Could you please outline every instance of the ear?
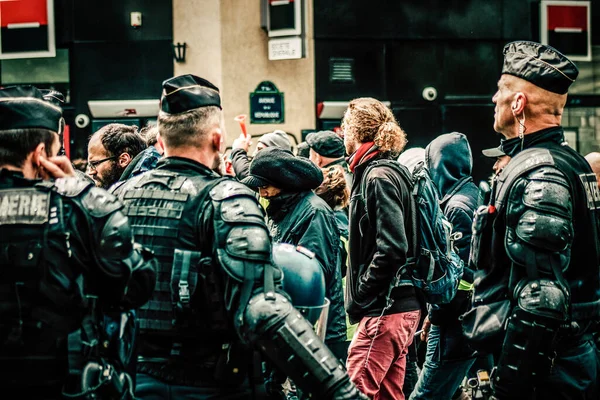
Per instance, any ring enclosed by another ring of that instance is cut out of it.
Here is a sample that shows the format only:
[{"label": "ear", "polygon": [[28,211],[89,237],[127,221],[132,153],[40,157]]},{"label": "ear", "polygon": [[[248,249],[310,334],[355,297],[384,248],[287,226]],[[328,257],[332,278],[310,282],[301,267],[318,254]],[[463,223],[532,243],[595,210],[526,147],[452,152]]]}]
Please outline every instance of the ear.
[{"label": "ear", "polygon": [[511,104],[511,110],[514,116],[516,117],[523,114],[525,108],[527,104],[527,98],[524,93],[520,92],[518,92],[514,94],[513,100]]},{"label": "ear", "polygon": [[214,150],[218,152],[221,152],[224,140],[221,129],[219,128],[218,128],[213,131],[212,138],[212,143],[211,143]]},{"label": "ear", "polygon": [[40,157],[47,157],[46,149],[44,143],[39,143],[34,150],[31,157],[32,163],[38,169],[41,165]]},{"label": "ear", "polygon": [[132,158],[129,153],[122,153],[119,157],[117,161],[119,166],[122,168],[124,168],[128,166],[132,159]]}]

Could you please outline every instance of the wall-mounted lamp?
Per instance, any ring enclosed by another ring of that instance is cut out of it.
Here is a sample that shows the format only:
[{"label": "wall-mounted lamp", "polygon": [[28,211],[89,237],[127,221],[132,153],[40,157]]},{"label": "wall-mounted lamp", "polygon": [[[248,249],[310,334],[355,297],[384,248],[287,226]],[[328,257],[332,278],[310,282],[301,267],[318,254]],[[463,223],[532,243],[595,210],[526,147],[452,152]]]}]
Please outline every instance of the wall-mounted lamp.
[{"label": "wall-mounted lamp", "polygon": [[173,48],[174,56],[176,62],[185,62],[186,56],[186,51],[187,45],[184,41],[184,43],[179,43],[173,44]]}]

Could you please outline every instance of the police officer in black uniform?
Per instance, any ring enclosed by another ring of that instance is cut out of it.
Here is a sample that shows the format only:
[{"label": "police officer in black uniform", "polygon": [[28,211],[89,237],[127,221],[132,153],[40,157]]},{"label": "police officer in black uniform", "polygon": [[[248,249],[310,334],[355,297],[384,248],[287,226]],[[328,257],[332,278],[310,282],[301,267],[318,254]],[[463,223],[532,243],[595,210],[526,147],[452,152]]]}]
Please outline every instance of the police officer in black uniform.
[{"label": "police officer in black uniform", "polygon": [[600,196],[591,168],[582,156],[565,144],[561,119],[569,87],[579,74],[576,66],[566,57],[553,48],[537,43],[521,41],[510,43],[504,49],[504,63],[497,93],[493,97],[495,108],[494,129],[503,135],[501,150],[512,159],[497,176],[489,205],[479,208],[474,224],[476,231],[472,260],[481,271],[475,283],[474,307],[484,315],[486,309],[506,304],[493,318],[499,319],[503,328],[496,343],[496,366],[491,378],[495,397],[501,399],[599,399],[596,349],[591,337],[598,316],[600,291],[600,264],[598,234],[598,212]]},{"label": "police officer in black uniform", "polygon": [[288,298],[280,288],[282,273],[272,262],[272,247],[263,212],[251,190],[237,181],[216,174],[223,140],[221,103],[218,89],[208,81],[192,75],[183,75],[164,81],[158,124],[165,155],[154,170],[133,178],[115,188],[115,192],[124,203],[137,240],[152,249],[160,261],[157,286],[153,298],[139,312],[141,330],[136,395],[144,399],[163,399],[187,396],[200,399],[216,398],[225,399],[250,398],[252,389],[262,385],[261,369],[252,350],[257,350],[276,365],[302,389],[320,399],[355,399],[361,396],[336,358],[315,334],[311,326],[292,306]]},{"label": "police officer in black uniform", "polygon": [[59,134],[62,123],[62,110],[44,99],[42,92],[31,86],[7,88],[0,90],[0,392],[13,398],[58,399],[68,380],[67,336],[79,328],[89,309],[88,298],[94,298],[97,311],[136,308],[148,300],[155,283],[154,260],[149,253],[140,251],[134,244],[131,229],[119,203],[115,197],[88,182],[69,176],[74,174],[68,158],[56,156],[60,148]]}]

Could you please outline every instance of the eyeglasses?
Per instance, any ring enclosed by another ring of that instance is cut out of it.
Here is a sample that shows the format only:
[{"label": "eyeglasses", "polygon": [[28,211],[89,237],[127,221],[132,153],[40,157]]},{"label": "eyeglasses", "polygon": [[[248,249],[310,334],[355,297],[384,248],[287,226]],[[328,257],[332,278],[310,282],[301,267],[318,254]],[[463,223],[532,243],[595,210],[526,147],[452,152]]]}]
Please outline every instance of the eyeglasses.
[{"label": "eyeglasses", "polygon": [[106,161],[113,160],[119,157],[117,156],[111,156],[113,157],[108,157],[100,160],[90,161],[87,168],[92,171],[95,171],[98,166],[102,163]]}]

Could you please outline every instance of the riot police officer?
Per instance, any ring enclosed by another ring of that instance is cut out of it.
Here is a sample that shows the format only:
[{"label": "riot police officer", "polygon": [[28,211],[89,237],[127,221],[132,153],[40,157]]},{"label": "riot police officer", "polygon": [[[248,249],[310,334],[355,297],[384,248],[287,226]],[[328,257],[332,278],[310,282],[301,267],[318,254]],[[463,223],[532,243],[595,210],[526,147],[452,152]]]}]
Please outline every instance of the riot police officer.
[{"label": "riot police officer", "polygon": [[51,399],[62,398],[61,393],[68,380],[69,373],[67,342],[68,335],[79,328],[90,307],[88,300],[93,298],[97,312],[137,307],[147,301],[155,284],[154,261],[150,254],[134,246],[132,232],[120,204],[115,197],[88,182],[69,176],[74,174],[68,158],[56,156],[60,148],[59,134],[62,124],[62,109],[43,99],[43,93],[31,86],[0,89],[0,372],[0,391],[24,398]]},{"label": "riot police officer", "polygon": [[198,398],[250,398],[253,384],[261,380],[260,363],[253,362],[255,348],[275,364],[305,392],[321,399],[344,399],[359,398],[360,394],[350,382],[342,366],[315,334],[311,326],[292,306],[288,298],[280,288],[282,273],[272,262],[272,247],[263,212],[251,190],[229,177],[221,177],[214,172],[220,161],[219,153],[223,140],[221,103],[218,88],[206,80],[192,75],[183,75],[164,81],[158,125],[165,155],[154,170],[133,178],[115,188],[115,192],[124,202],[137,240],[151,248],[159,259],[158,283],[152,300],[139,311],[141,331],[136,395],[141,398],[176,398],[183,395]]},{"label": "riot police officer", "polygon": [[[474,310],[486,321],[499,328],[493,347],[498,358],[491,378],[495,397],[501,399],[540,398],[598,399],[596,349],[590,335],[598,318],[600,287],[598,236],[598,212],[600,197],[593,172],[583,157],[565,144],[561,119],[569,87],[575,80],[579,72],[573,63],[554,48],[537,43],[521,41],[510,43],[504,49],[504,62],[497,93],[492,97],[495,105],[494,129],[504,136],[501,146],[503,153],[512,158],[506,167],[497,175],[489,206],[479,207],[474,224],[477,231],[474,236],[472,260],[481,271],[475,283]],[[490,319],[486,318],[486,310],[497,310]],[[480,332],[486,331],[484,324],[479,324]]]}]

